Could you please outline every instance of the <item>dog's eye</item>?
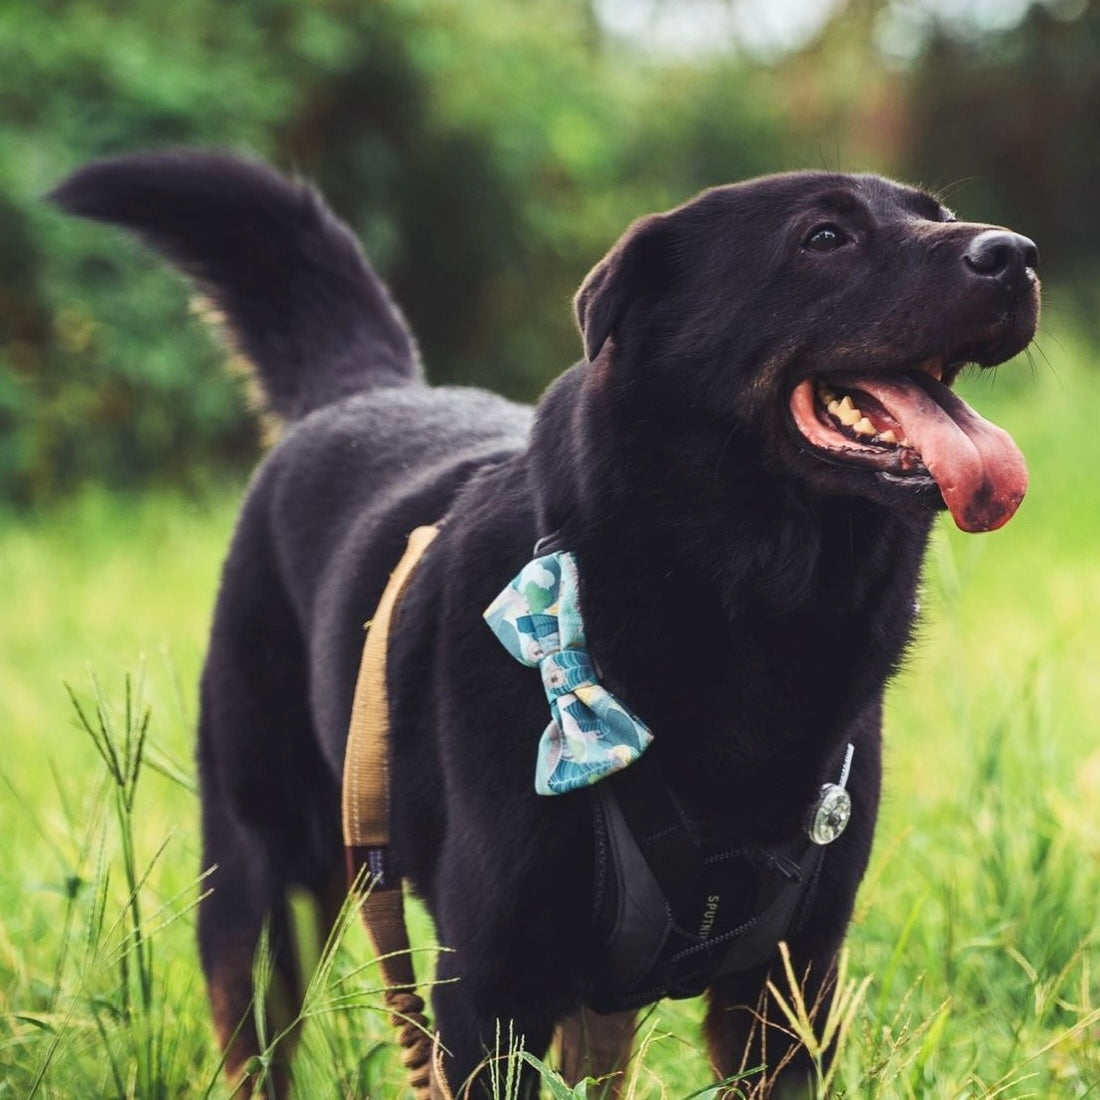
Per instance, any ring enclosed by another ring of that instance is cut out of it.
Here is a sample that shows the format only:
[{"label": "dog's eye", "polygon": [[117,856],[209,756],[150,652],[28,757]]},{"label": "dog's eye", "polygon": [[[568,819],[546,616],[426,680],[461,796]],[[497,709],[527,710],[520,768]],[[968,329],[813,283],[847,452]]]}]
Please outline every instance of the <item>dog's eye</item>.
[{"label": "dog's eye", "polygon": [[826,224],[814,228],[808,235],[803,244],[804,249],[817,252],[828,252],[839,248],[847,242],[848,238],[836,225]]}]

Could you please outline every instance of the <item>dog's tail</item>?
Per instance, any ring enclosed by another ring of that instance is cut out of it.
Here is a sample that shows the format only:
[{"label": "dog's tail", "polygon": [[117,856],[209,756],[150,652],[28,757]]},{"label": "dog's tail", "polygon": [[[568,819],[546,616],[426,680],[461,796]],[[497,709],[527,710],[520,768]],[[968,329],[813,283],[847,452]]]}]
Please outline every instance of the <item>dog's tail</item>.
[{"label": "dog's tail", "polygon": [[422,376],[416,345],[401,314],[362,253],[354,236],[308,185],[288,181],[263,165],[222,154],[194,150],[118,157],[90,163],[66,179],[47,197],[70,214],[118,225],[133,232],[190,277],[221,313],[238,351],[254,366],[269,409],[283,419],[294,419],[342,397],[379,385],[400,384]]}]

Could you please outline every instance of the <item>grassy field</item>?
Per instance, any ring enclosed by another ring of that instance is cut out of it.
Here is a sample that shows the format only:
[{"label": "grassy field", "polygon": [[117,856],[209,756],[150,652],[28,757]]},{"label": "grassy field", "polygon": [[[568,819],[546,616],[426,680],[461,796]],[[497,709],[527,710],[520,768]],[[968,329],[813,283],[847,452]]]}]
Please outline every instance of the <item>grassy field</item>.
[{"label": "grassy field", "polygon": [[[927,566],[921,639],[889,700],[885,802],[874,861],[849,939],[851,1015],[835,1077],[836,1095],[861,1098],[1100,1097],[1100,553],[1100,437],[1092,410],[1095,376],[1083,349],[1066,336],[1041,339],[1039,354],[963,385],[973,403],[1014,432],[1032,464],[1031,494],[1015,520],[1000,534],[966,537],[941,525]],[[0,1097],[223,1097],[192,937],[199,859],[191,745],[196,680],[221,557],[239,492],[235,486],[200,502],[161,493],[133,500],[90,492],[45,516],[0,516],[0,556],[6,581],[0,607],[0,836]],[[317,979],[298,1065],[303,1097],[403,1095],[360,932],[354,924]],[[631,1074],[634,1096],[682,1098],[707,1083],[695,1025],[698,1005],[663,1006],[646,1019],[644,1050]],[[65,691],[70,684],[93,733],[106,723],[119,757],[88,734]],[[150,714],[146,751],[127,765],[125,743],[140,733],[145,702]],[[89,668],[103,687],[98,705]]]}]

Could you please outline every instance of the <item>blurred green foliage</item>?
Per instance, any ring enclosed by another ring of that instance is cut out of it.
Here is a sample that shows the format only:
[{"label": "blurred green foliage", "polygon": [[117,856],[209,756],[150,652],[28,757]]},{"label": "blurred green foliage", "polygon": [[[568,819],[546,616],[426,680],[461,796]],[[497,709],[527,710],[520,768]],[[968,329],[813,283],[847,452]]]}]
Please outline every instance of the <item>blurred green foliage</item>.
[{"label": "blurred green foliage", "polygon": [[314,180],[361,237],[417,332],[432,379],[484,384],[529,399],[579,351],[569,300],[583,276],[634,216],[679,202],[703,186],[788,167],[872,168],[941,184],[976,174],[976,187],[952,199],[963,214],[1010,221],[1064,258],[1081,286],[1089,285],[1096,259],[1079,222],[1050,200],[1062,193],[1081,203],[1096,174],[1080,171],[1094,157],[1100,47],[1096,4],[1040,6],[1018,27],[986,35],[931,21],[912,31],[905,59],[883,46],[883,24],[922,6],[914,0],[848,0],[807,46],[767,59],[728,49],[686,56],[610,35],[591,0],[248,0],[239,3],[59,0],[0,0],[0,500],[43,501],[89,479],[125,486],[157,480],[183,484],[253,460],[258,435],[217,348],[177,282],[114,231],[68,221],[40,202],[41,194],[83,160],[120,151],[185,144],[220,146],[265,158]]}]

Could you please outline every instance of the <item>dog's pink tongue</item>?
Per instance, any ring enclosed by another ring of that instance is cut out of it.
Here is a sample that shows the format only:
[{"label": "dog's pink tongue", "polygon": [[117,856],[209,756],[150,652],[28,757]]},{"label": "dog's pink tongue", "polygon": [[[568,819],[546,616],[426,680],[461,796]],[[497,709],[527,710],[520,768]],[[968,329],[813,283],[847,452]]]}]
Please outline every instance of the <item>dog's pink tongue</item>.
[{"label": "dog's pink tongue", "polygon": [[900,424],[906,438],[936,482],[957,526],[966,532],[992,531],[1004,525],[1015,513],[1026,492],[1028,477],[1025,459],[1009,433],[978,415],[968,404],[931,376],[922,373],[895,379],[860,379],[858,387],[877,399]]}]

